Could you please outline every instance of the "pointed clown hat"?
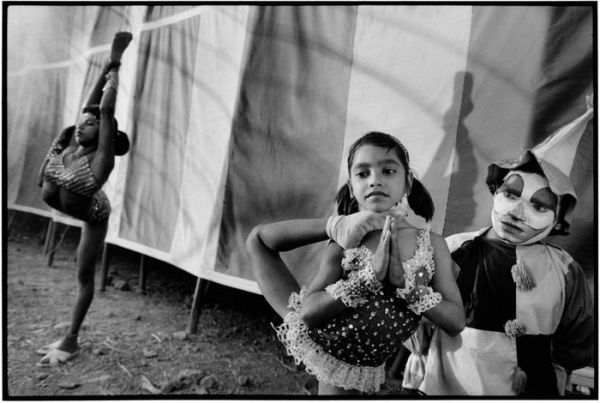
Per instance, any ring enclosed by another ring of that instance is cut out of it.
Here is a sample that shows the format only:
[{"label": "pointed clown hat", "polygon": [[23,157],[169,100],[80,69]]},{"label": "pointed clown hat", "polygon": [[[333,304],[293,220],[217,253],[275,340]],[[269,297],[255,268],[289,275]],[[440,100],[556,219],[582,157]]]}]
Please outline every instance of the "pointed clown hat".
[{"label": "pointed clown hat", "polygon": [[519,159],[500,160],[489,165],[486,183],[493,194],[502,184],[508,172],[515,169],[528,170],[542,173],[548,180],[550,189],[558,196],[557,224],[549,235],[568,235],[570,225],[570,217],[577,201],[577,196],[570,178],[570,175],[579,143],[589,121],[593,115],[593,96],[586,96],[587,108],[585,113],[559,129],[541,143],[533,148],[526,150]]}]

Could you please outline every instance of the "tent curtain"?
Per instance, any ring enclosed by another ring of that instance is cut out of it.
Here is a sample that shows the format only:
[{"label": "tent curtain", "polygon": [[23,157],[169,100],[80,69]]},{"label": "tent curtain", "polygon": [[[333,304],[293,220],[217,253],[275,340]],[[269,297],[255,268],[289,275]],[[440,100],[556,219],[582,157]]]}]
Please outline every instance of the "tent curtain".
[{"label": "tent curtain", "polygon": [[[347,179],[347,150],[360,135],[373,130],[395,134],[409,149],[411,165],[432,195],[436,211],[431,228],[445,236],[490,225],[491,197],[484,180],[491,161],[516,157],[586,110],[585,97],[595,89],[593,6],[514,5],[176,5],[73,6],[31,5],[9,6],[7,15],[6,154],[8,208],[68,220],[42,203],[36,183],[37,171],[51,141],[63,127],[73,124],[108,52],[115,31],[130,30],[135,36],[122,61],[116,117],[132,143],[129,154],[119,158],[105,189],[113,207],[106,241],[168,262],[199,277],[258,293],[243,242],[254,225],[283,219],[323,217],[333,213],[335,192]],[[594,199],[596,190],[594,119],[579,144],[572,176],[579,198],[570,236],[550,240],[566,248],[592,277],[595,273],[597,247]],[[283,255],[302,284],[308,282],[319,266],[321,243]]]}]

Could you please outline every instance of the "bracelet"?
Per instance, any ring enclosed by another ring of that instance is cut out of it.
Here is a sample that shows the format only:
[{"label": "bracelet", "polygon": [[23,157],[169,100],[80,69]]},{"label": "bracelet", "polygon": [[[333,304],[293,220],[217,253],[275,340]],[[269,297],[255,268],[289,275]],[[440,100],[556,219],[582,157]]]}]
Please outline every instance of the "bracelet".
[{"label": "bracelet", "polygon": [[[439,304],[442,300],[442,295],[438,292],[434,292],[432,288],[428,286],[417,286],[408,296],[408,298],[404,298],[408,303],[408,308],[418,315],[419,315],[433,308]],[[399,291],[399,289],[396,290],[396,295],[401,298]]]}]

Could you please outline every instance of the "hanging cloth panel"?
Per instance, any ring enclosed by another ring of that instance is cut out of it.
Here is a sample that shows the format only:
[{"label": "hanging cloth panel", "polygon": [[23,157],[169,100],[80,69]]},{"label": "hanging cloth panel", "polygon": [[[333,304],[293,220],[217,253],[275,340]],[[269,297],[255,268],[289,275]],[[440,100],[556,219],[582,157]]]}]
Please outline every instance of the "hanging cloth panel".
[{"label": "hanging cloth panel", "polygon": [[[356,13],[355,7],[274,6],[253,8],[252,29],[248,44],[246,60],[232,132],[231,151],[225,189],[223,220],[219,236],[219,250],[215,270],[232,276],[251,278],[245,246],[245,239],[253,226],[261,223],[285,219],[308,217],[321,217],[331,213],[337,188],[338,170],[343,142]],[[315,245],[285,255],[301,283],[313,275],[318,267],[322,245]]]},{"label": "hanging cloth panel", "polygon": [[[134,96],[136,100],[134,107],[131,129],[133,140],[129,157],[119,234],[121,238],[165,253],[170,250],[181,201],[179,197],[182,183],[185,150],[187,139],[187,123],[189,119],[192,90],[190,83],[196,60],[196,42],[200,19],[194,17],[155,29],[140,32],[139,48]],[[155,15],[165,16],[164,6],[153,6],[150,11],[150,19]],[[172,6],[165,6],[170,11],[174,10]]]}]

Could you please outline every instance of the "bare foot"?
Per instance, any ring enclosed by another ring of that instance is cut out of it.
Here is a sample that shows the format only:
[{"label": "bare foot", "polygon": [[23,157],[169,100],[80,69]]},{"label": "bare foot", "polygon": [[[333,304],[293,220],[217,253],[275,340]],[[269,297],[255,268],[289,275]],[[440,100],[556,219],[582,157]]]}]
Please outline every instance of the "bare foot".
[{"label": "bare foot", "polygon": [[111,62],[119,62],[121,59],[123,53],[128,46],[132,39],[132,34],[129,32],[117,32],[114,37],[111,49],[111,54],[110,58]]},{"label": "bare foot", "polygon": [[72,353],[79,350],[78,340],[78,336],[70,334],[65,336],[59,345],[57,349],[71,353]]}]

